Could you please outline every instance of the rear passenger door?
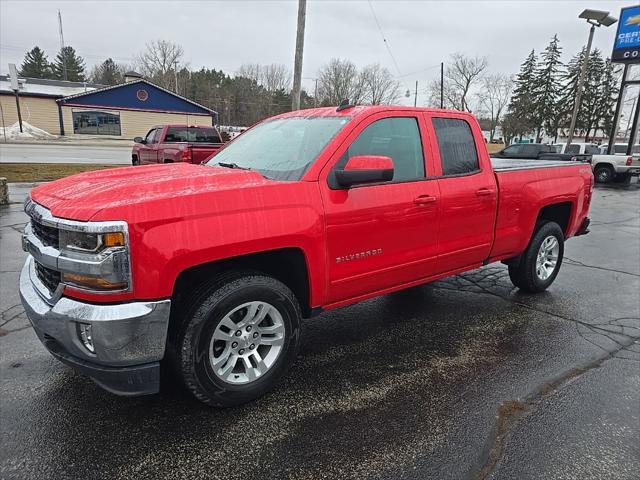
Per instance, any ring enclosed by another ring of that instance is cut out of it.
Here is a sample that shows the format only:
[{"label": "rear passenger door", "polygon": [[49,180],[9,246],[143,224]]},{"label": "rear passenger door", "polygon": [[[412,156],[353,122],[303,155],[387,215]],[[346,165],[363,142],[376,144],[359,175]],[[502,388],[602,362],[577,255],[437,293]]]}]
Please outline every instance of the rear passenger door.
[{"label": "rear passenger door", "polygon": [[[474,130],[463,116],[456,117],[454,113],[443,117],[438,113],[428,118],[435,157],[440,195],[440,223],[438,268],[440,272],[448,272],[458,269],[479,264],[488,257],[493,243],[497,206],[497,188],[494,173],[484,146],[483,138],[479,129]],[[478,145],[482,145],[482,150],[478,151]]]}]

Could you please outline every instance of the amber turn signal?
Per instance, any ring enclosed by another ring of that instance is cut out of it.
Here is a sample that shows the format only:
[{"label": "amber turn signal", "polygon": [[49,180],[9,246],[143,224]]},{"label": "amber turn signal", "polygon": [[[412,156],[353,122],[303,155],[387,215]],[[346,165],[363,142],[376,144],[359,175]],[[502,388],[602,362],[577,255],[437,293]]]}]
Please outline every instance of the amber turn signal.
[{"label": "amber turn signal", "polygon": [[123,232],[110,232],[102,234],[103,246],[108,247],[125,246],[125,240]]},{"label": "amber turn signal", "polygon": [[119,290],[124,289],[128,286],[127,282],[122,282],[112,283],[102,278],[66,272],[62,273],[62,281],[72,286],[76,286],[82,288],[87,288],[97,290]]}]

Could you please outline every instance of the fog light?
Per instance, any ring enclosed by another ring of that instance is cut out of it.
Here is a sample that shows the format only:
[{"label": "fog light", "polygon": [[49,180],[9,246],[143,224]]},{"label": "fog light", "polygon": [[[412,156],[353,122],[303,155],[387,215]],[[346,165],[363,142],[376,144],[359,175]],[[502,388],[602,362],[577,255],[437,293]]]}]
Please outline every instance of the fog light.
[{"label": "fog light", "polygon": [[78,331],[79,337],[82,343],[87,350],[92,353],[96,353],[95,352],[92,335],[92,328],[91,324],[78,323]]}]

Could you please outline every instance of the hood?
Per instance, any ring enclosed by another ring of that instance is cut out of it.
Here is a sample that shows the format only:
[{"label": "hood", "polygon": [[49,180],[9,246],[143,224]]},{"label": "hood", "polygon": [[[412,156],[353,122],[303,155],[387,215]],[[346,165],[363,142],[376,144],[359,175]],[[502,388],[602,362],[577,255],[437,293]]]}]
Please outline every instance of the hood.
[{"label": "hood", "polygon": [[152,201],[175,200],[180,197],[205,192],[240,189],[274,182],[263,177],[255,171],[232,169],[215,166],[196,165],[184,163],[129,167],[88,172],[68,177],[36,187],[31,192],[32,199],[50,210],[54,216],[81,221],[88,221],[103,209],[113,209]]}]

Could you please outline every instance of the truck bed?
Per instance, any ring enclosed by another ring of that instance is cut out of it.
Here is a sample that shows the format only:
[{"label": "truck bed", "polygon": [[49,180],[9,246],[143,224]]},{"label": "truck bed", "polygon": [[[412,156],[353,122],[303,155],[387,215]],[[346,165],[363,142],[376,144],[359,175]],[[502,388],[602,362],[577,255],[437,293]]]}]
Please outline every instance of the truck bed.
[{"label": "truck bed", "polygon": [[577,162],[554,160],[517,159],[505,158],[491,158],[491,161],[494,171],[498,172],[507,171],[522,170],[544,168],[563,167],[576,166],[582,162]]}]

